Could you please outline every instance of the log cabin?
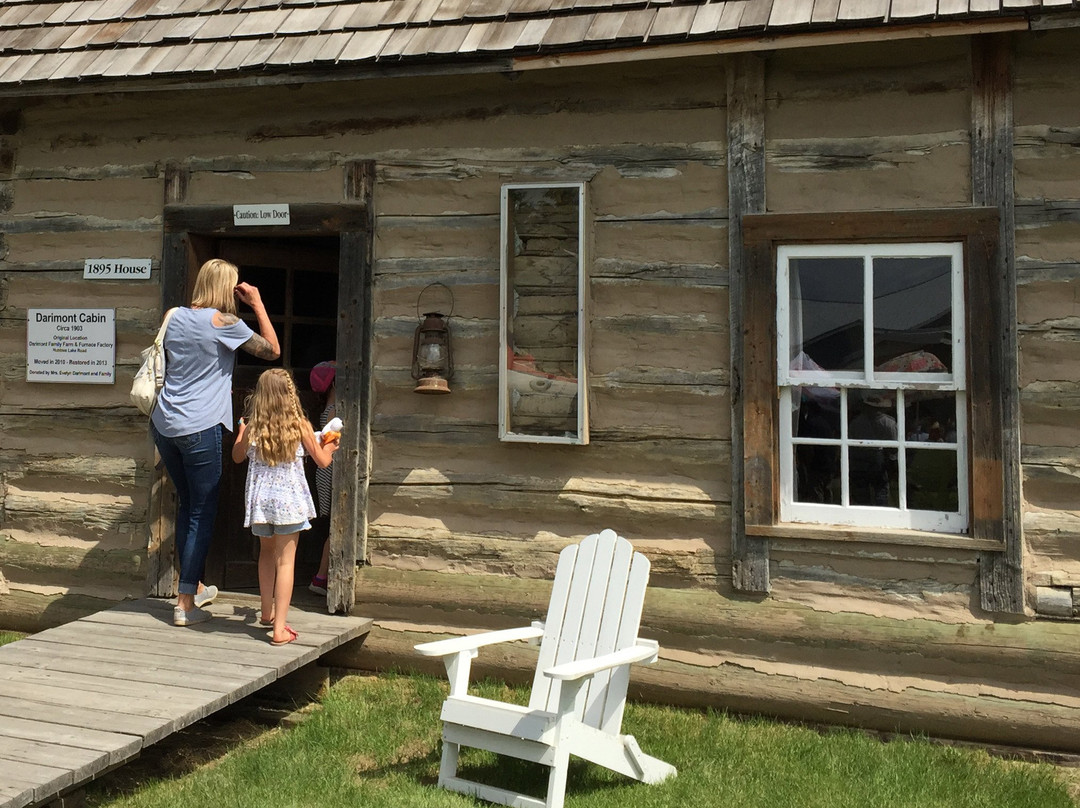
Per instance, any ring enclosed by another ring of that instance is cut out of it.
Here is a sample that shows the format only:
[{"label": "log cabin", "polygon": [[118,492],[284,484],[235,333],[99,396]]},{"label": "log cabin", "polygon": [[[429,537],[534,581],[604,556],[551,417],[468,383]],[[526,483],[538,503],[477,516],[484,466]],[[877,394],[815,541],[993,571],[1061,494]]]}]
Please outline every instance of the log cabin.
[{"label": "log cabin", "polygon": [[[35,631],[136,596],[175,594],[171,528],[175,500],[127,389],[165,309],[185,302],[201,261],[224,256],[262,290],[298,383],[317,362],[335,358],[342,433],[330,522],[304,540],[299,573],[310,574],[324,535],[332,549],[327,610],[374,616],[378,630],[338,664],[372,668],[415,665],[414,642],[530,620],[543,612],[558,550],[589,533],[612,526],[653,561],[643,634],[661,641],[661,662],[634,675],[637,696],[812,721],[1080,752],[1080,80],[1080,11],[1075,0],[251,0],[6,0],[0,21],[0,626]],[[227,469],[208,580],[230,590],[254,586],[254,546],[239,517],[243,469]],[[527,647],[480,657],[478,671],[513,678],[531,666]],[[240,356],[233,398],[241,403],[264,364]]]}]

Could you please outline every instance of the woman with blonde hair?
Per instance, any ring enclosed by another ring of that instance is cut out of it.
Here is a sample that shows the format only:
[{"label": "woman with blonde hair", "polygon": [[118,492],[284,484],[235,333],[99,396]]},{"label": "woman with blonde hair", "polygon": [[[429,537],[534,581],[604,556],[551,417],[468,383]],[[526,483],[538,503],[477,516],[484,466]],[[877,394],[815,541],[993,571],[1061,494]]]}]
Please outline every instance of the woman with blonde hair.
[{"label": "woman with blonde hair", "polygon": [[[217,596],[216,586],[204,587],[201,582],[215,522],[222,469],[223,430],[232,430],[232,378],[237,348],[268,361],[280,357],[279,341],[256,286],[239,282],[237,266],[218,258],[204,262],[196,278],[190,307],[178,307],[169,322],[164,340],[167,359],[165,381],[150,420],[151,435],[176,490],[178,500],[175,533],[180,570],[179,593],[173,616],[174,625],[187,626],[209,620],[211,613],[203,608]],[[256,333],[237,315],[237,300],[252,307],[260,333]]]},{"label": "woman with blonde hair", "polygon": [[245,491],[245,523],[260,540],[258,571],[263,625],[272,625],[271,644],[277,646],[293,642],[299,635],[286,623],[294,582],[295,556],[300,531],[309,529],[316,512],[303,466],[304,455],[310,455],[320,469],[329,466],[339,445],[336,439],[323,443],[303,413],[294,382],[288,372],[279,367],[262,372],[248,402],[232,450],[232,459],[238,463],[249,460]]}]

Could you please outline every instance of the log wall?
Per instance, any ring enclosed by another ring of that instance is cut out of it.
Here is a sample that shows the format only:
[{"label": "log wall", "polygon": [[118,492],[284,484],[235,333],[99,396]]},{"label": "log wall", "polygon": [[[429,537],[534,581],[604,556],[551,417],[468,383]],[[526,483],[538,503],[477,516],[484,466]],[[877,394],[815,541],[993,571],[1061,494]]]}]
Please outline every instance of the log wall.
[{"label": "log wall", "polygon": [[[1001,646],[1010,649],[1009,682],[1027,686],[1050,671],[1061,688],[1077,688],[1062,630],[1012,628],[995,640],[991,617],[978,611],[976,552],[811,540],[771,542],[772,597],[762,602],[732,594],[730,537],[731,455],[725,63],[714,58],[522,73],[135,95],[52,97],[0,108],[0,489],[0,626],[42,627],[143,591],[152,453],[143,420],[125,403],[127,386],[161,313],[158,263],[150,282],[84,282],[81,261],[88,256],[160,256],[165,164],[188,170],[188,203],[341,202],[348,161],[375,160],[374,396],[367,569],[358,577],[357,609],[381,620],[358,664],[399,664],[413,638],[520,622],[540,608],[559,548],[590,531],[615,526],[653,559],[655,596],[647,608],[646,626],[669,647],[663,660],[686,701],[698,690],[716,703],[795,714],[800,692],[831,682],[809,718],[829,713],[822,703],[878,705],[894,716],[912,692],[880,683],[881,668],[899,661],[906,676],[923,677],[922,713],[931,717],[947,689],[960,725],[976,712],[948,676],[978,677]],[[773,51],[765,57],[766,210],[773,212],[968,206],[970,202],[970,42],[957,38]],[[1080,349],[1080,92],[1068,78],[1079,35],[1064,30],[1017,41],[1015,92],[1018,298],[1028,584],[1067,588],[1080,576],[1080,462]],[[497,441],[499,189],[504,182],[588,181],[592,226],[588,280],[589,446],[511,444]],[[113,388],[25,383],[25,309],[63,300],[117,306],[117,384]],[[416,396],[409,371],[418,294],[434,280],[453,287],[455,375],[449,397]],[[1009,711],[1040,701],[1031,687],[1013,687]]]}]

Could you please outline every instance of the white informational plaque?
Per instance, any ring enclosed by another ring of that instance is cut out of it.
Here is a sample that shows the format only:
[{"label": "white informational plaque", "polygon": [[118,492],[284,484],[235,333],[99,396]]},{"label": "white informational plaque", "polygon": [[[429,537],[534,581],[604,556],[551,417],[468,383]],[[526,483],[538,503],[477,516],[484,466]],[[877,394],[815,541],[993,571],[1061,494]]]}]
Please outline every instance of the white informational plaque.
[{"label": "white informational plaque", "polygon": [[279,225],[290,225],[290,209],[289,204],[271,204],[233,205],[234,226]]},{"label": "white informational plaque", "polygon": [[29,309],[27,324],[27,382],[109,384],[115,383],[115,309],[87,309],[59,308],[55,309]]},{"label": "white informational plaque", "polygon": [[151,259],[130,259],[126,258],[114,259],[100,258],[102,259],[84,259],[83,279],[111,279],[140,280],[149,279],[151,275],[152,263]]}]

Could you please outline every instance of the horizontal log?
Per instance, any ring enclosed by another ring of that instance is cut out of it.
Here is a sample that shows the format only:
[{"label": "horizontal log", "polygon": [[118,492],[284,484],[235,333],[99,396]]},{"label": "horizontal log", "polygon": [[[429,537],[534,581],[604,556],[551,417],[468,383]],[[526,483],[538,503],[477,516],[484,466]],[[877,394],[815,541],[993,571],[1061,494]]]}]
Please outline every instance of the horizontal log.
[{"label": "horizontal log", "polygon": [[15,540],[5,533],[0,533],[0,568],[10,580],[29,580],[35,578],[57,586],[100,584],[106,581],[116,582],[121,580],[128,586],[137,585],[140,589],[145,583],[145,551],[141,549],[106,549],[41,544]]},{"label": "horizontal log", "polygon": [[9,592],[0,596],[0,625],[10,630],[33,633],[73,621],[113,606],[132,594],[124,588],[112,592],[95,595],[76,594],[62,589],[42,590],[25,590],[17,586],[11,588]]},{"label": "horizontal log", "polygon": [[145,529],[145,504],[140,495],[138,504],[131,495],[85,494],[60,491],[36,491],[19,488],[9,482],[4,497],[5,523],[6,528],[49,532],[55,529],[79,536],[91,536],[105,531],[123,534],[136,534]]}]

